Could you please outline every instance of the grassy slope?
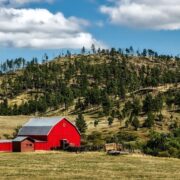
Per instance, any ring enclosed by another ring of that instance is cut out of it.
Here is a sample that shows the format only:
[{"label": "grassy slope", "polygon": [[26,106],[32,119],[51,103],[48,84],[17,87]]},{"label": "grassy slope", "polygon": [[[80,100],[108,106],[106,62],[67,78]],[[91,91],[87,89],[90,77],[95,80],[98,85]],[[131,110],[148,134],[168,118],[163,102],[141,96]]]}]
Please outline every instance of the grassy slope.
[{"label": "grassy slope", "polygon": [[176,159],[163,158],[159,158],[147,156],[136,155],[120,156],[116,157],[108,156],[102,152],[88,153],[74,154],[76,153],[53,152],[46,153],[40,152],[35,153],[15,154],[12,153],[0,154],[0,179],[66,179],[124,179],[161,179],[165,180],[180,179],[180,171],[179,173],[180,160]]},{"label": "grassy slope", "polygon": [[[85,111],[87,111],[84,115],[86,120],[88,124],[88,129],[87,134],[91,133],[92,131],[96,131],[103,132],[103,134],[112,134],[117,132],[121,126],[125,126],[124,125],[126,118],[122,123],[120,127],[120,122],[116,119],[115,119],[113,124],[110,128],[109,126],[108,128],[107,117],[105,117],[99,118],[98,115],[97,111],[95,107],[92,108]],[[29,118],[29,116],[14,116],[10,117],[0,117],[0,137],[4,139],[3,134],[12,134],[14,128],[15,128],[19,125],[23,125]],[[129,61],[135,64],[137,67],[142,65],[142,64],[146,65],[153,66],[174,67],[173,65],[173,61],[167,62],[170,64],[165,64],[162,62],[156,62],[151,60],[147,58],[139,58],[135,57],[129,60]],[[155,129],[159,131],[167,131],[168,126],[170,122],[170,117],[172,113],[175,120],[176,119],[180,122],[180,113],[170,112],[165,108],[163,110],[164,120],[163,125],[158,127],[156,125]],[[76,120],[76,115],[72,115],[71,110],[74,110],[72,106],[68,112],[62,110],[62,108],[54,111],[50,111],[45,114],[39,116],[64,116],[68,118],[72,121]],[[19,105],[23,102],[28,101],[26,100],[30,99],[30,94],[27,92],[25,92],[9,100],[9,104],[14,105],[15,103]],[[158,92],[165,92],[169,89],[171,89],[180,88],[180,84],[178,84],[175,88],[173,84],[168,84],[166,85],[157,87],[155,91],[152,93],[157,95]],[[97,56],[95,56],[91,55],[86,57],[91,57],[91,64],[105,63],[104,62],[107,57],[106,56],[102,56],[96,55]],[[145,138],[149,130],[142,128],[137,132],[132,129],[124,129],[127,131],[134,131],[134,133],[137,133],[140,137]],[[61,58],[59,59],[55,59],[54,61],[64,66],[65,62],[74,62],[74,58]],[[100,120],[99,125],[95,128],[94,129],[93,123],[95,119],[99,119]],[[146,116],[139,116],[139,118],[142,124]],[[126,101],[130,98],[130,94],[128,92]],[[139,98],[141,98],[145,95],[138,94]],[[125,102],[121,102],[121,106],[123,106]],[[77,60],[80,57],[76,56]],[[17,73],[21,73],[19,70]]]},{"label": "grassy slope", "polygon": [[0,137],[3,138],[3,134],[7,134],[11,135],[16,127],[19,126],[23,125],[29,118],[29,116],[0,116]]}]

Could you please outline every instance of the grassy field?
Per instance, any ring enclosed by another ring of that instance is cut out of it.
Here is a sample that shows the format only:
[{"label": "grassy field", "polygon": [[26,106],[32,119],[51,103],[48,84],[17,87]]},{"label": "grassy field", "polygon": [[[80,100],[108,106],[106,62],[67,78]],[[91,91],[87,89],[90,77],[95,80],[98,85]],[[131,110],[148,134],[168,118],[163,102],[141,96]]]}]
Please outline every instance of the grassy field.
[{"label": "grassy field", "polygon": [[133,155],[121,156],[115,157],[106,155],[104,152],[82,153],[78,154],[73,153],[57,152],[37,152],[35,153],[23,153],[19,154],[7,153],[0,153],[0,179],[99,179],[120,179],[124,180],[129,179],[142,179],[151,180],[158,179],[169,180],[180,179],[180,173],[179,169],[180,165],[180,160],[176,159],[164,158],[159,158],[147,156],[139,155]]}]

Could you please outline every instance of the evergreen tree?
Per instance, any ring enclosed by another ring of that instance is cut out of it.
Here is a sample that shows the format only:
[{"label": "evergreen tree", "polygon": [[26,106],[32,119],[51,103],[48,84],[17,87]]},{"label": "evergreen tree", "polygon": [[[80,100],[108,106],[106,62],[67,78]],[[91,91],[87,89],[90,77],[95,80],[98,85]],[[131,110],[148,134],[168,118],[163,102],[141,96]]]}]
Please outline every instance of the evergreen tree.
[{"label": "evergreen tree", "polygon": [[86,52],[86,50],[84,46],[83,47],[81,50],[81,53],[84,55]]},{"label": "evergreen tree", "polygon": [[96,52],[96,48],[94,44],[92,44],[91,49],[94,55]]},{"label": "evergreen tree", "polygon": [[99,125],[99,120],[95,119],[97,120],[94,120],[94,127],[97,127],[98,123]]},{"label": "evergreen tree", "polygon": [[135,116],[132,122],[132,124],[135,128],[137,131],[140,126],[140,123],[138,118],[136,117],[138,116]]},{"label": "evergreen tree", "polygon": [[145,98],[145,100],[143,102],[143,111],[147,113],[148,112],[152,111],[154,107],[153,100],[153,98],[151,94],[148,94]]},{"label": "evergreen tree", "polygon": [[141,111],[142,107],[141,108],[140,100],[136,98],[135,98],[132,103],[132,106],[133,110],[132,111],[134,115],[138,116]]},{"label": "evergreen tree", "polygon": [[87,129],[87,124],[85,120],[84,121],[84,116],[82,114],[78,114],[78,117],[77,117],[75,122],[76,126],[81,133],[85,133]]},{"label": "evergreen tree", "polygon": [[163,106],[163,98],[161,94],[159,94],[155,97],[153,105],[153,110],[156,112],[160,112],[162,110]]},{"label": "evergreen tree", "polygon": [[108,121],[108,125],[111,126],[112,125],[114,120],[113,117],[109,117],[107,121]]},{"label": "evergreen tree", "polygon": [[144,123],[144,126],[148,128],[151,128],[154,124],[155,117],[152,112],[149,112],[147,117]]},{"label": "evergreen tree", "polygon": [[108,95],[106,93],[104,97],[102,97],[103,99],[102,98],[102,103],[103,111],[105,115],[109,115],[111,111],[112,107],[112,103]]}]

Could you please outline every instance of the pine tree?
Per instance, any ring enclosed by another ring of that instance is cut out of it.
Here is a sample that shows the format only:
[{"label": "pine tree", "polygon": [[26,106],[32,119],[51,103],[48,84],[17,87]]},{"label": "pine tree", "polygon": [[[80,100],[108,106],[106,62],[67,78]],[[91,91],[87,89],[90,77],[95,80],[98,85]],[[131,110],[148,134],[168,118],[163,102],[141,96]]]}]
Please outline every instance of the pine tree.
[{"label": "pine tree", "polygon": [[94,44],[92,44],[91,49],[94,55],[96,52],[96,48]]},{"label": "pine tree", "polygon": [[105,96],[103,98],[102,103],[103,111],[105,115],[109,115],[113,105],[112,104],[112,103],[108,95],[106,93]]},{"label": "pine tree", "polygon": [[83,46],[82,50],[81,48],[81,53],[84,55],[86,51],[85,47]]},{"label": "pine tree", "polygon": [[154,107],[153,106],[153,98],[151,94],[148,94],[145,98],[145,100],[143,102],[143,111],[147,113],[148,112],[152,111]]},{"label": "pine tree", "polygon": [[98,123],[99,125],[99,120],[95,120],[94,123],[94,127],[97,127]]},{"label": "pine tree", "polygon": [[140,123],[138,118],[136,117],[138,116],[135,116],[132,122],[132,124],[135,128],[137,131],[140,126]]},{"label": "pine tree", "polygon": [[76,126],[81,133],[85,133],[87,129],[87,125],[85,119],[84,121],[84,116],[82,114],[78,114],[78,117],[77,117],[75,122]]},{"label": "pine tree", "polygon": [[108,124],[110,127],[113,123],[114,119],[111,117],[109,117],[108,120]]},{"label": "pine tree", "polygon": [[141,107],[142,109],[140,102],[140,100],[136,98],[133,100],[132,106],[133,110],[133,114],[137,116],[138,116],[141,111]]},{"label": "pine tree", "polygon": [[150,113],[149,111],[148,116],[144,123],[144,126],[148,128],[151,128],[154,124],[155,117],[153,113],[151,111]]}]

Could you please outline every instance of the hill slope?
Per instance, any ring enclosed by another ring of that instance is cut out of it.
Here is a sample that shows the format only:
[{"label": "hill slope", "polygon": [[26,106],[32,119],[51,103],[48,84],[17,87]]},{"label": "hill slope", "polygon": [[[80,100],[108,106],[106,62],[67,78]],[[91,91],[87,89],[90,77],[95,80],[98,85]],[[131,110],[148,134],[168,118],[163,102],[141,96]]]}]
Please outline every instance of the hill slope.
[{"label": "hill slope", "polygon": [[[151,56],[143,55],[135,56],[128,54],[124,54],[113,49],[110,51],[103,51],[96,54],[84,55],[79,55],[55,58],[53,61],[47,62],[47,58],[43,64],[39,64],[36,59],[26,63],[21,60],[23,65],[19,64],[19,70],[15,65],[0,74],[0,86],[1,84],[0,93],[1,97],[0,112],[1,115],[31,115],[48,116],[57,115],[70,117],[70,119],[75,120],[78,114],[83,114],[88,126],[87,134],[92,136],[89,137],[88,142],[94,144],[101,144],[114,141],[117,134],[124,141],[131,141],[140,144],[148,139],[149,132],[153,129],[159,132],[163,132],[168,133],[179,126],[180,120],[179,110],[180,106],[180,59],[169,56]],[[129,139],[125,138],[128,134]]]}]

